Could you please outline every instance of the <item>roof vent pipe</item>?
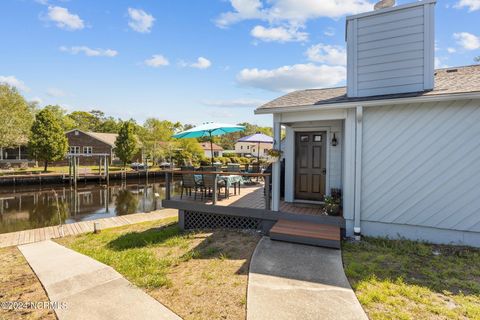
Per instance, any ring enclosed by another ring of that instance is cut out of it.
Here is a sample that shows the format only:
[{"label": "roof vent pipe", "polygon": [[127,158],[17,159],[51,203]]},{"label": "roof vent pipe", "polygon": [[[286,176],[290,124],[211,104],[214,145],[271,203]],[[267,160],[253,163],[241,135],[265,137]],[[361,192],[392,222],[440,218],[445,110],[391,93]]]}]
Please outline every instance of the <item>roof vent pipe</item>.
[{"label": "roof vent pipe", "polygon": [[382,0],[380,1],[374,5],[374,10],[379,10],[381,9],[393,7],[395,4],[395,0]]}]

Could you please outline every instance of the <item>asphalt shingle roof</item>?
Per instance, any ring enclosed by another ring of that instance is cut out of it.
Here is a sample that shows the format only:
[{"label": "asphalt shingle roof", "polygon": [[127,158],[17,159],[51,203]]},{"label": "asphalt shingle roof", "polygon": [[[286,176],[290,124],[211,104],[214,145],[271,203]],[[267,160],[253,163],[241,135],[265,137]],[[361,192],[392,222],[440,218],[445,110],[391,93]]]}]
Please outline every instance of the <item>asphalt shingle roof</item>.
[{"label": "asphalt shingle roof", "polygon": [[435,86],[433,90],[420,92],[374,96],[368,97],[350,98],[346,96],[346,87],[341,87],[321,89],[311,89],[295,91],[287,94],[260,106],[257,110],[262,110],[278,108],[313,105],[333,104],[338,103],[375,100],[403,98],[422,96],[444,95],[451,94],[480,92],[480,65],[471,65],[473,66],[455,67],[435,70]]}]

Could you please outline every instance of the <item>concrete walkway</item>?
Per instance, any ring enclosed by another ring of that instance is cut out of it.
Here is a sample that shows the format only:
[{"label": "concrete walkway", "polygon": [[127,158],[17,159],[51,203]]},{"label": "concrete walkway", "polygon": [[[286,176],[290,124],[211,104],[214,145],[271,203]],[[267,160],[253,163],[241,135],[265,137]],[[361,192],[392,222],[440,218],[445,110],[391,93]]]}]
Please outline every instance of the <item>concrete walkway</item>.
[{"label": "concrete walkway", "polygon": [[256,248],[251,261],[249,273],[247,305],[247,320],[316,319],[346,319],[368,319],[349,284],[344,273],[340,250],[331,249],[274,241],[264,236],[260,241]]},{"label": "concrete walkway", "polygon": [[94,222],[99,223],[101,229],[116,227],[132,224],[157,220],[169,217],[173,217],[178,215],[178,211],[171,209],[164,209],[155,211],[147,213],[139,213],[87,221],[77,222],[60,226],[53,226],[47,227],[0,234],[0,248],[5,247],[14,246],[31,243],[68,236],[80,234],[89,232],[93,232],[93,226]]},{"label": "concrete walkway", "polygon": [[59,308],[55,310],[59,319],[89,319],[93,320],[100,319],[148,319],[177,320],[181,318],[154,299],[133,285],[112,268],[93,259],[48,240],[41,242],[19,246],[20,250],[43,285],[51,302],[65,303],[65,308]]}]

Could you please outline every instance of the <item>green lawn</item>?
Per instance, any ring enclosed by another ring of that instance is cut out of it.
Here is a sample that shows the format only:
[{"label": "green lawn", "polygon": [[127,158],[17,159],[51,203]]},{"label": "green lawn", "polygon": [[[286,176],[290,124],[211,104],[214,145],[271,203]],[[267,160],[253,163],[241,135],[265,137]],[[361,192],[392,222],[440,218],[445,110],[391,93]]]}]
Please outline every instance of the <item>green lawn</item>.
[{"label": "green lawn", "polygon": [[403,240],[390,240],[369,238],[365,238],[360,242],[344,242],[342,248],[345,272],[359,300],[371,319],[480,319],[480,250],[471,248],[450,246],[441,246]]},{"label": "green lawn", "polygon": [[112,267],[136,285],[142,288],[149,294],[185,319],[245,319],[246,311],[246,296],[249,261],[260,236],[253,232],[229,231],[206,231],[191,233],[182,233],[179,229],[174,218],[116,228],[103,230],[98,234],[87,234],[56,240],[61,244],[87,255]]}]

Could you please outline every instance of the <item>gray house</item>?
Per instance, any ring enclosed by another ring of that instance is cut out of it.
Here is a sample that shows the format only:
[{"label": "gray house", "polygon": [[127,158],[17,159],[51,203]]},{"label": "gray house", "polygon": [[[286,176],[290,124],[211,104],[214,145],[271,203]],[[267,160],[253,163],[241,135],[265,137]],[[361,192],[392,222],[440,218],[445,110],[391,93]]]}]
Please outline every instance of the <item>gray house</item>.
[{"label": "gray house", "polygon": [[[347,87],[296,91],[269,102],[257,109],[256,114],[273,114],[275,148],[279,149],[281,126],[287,131],[284,143],[285,171],[285,202],[319,203],[334,190],[341,190],[347,235],[387,236],[391,238],[403,237],[441,243],[450,243],[480,246],[480,65],[434,70],[434,0],[426,0],[347,17]],[[280,164],[276,162],[273,169],[272,198],[272,210],[278,211],[280,203]]]}]

